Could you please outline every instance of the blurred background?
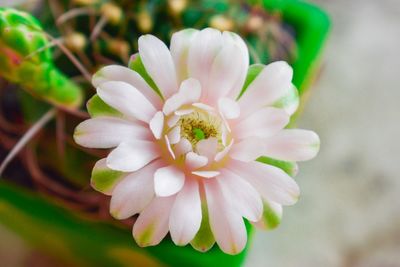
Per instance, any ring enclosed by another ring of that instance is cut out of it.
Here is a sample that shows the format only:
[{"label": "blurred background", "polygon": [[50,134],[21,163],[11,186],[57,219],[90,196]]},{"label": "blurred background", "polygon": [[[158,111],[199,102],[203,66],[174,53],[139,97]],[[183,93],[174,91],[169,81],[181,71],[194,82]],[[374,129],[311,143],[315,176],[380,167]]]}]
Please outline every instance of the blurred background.
[{"label": "blurred background", "polygon": [[[256,232],[245,266],[252,267],[308,267],[312,266],[337,267],[400,267],[400,141],[400,87],[400,59],[399,55],[400,39],[400,4],[398,0],[324,0],[309,1],[320,6],[330,14],[332,22],[331,34],[325,49],[323,65],[320,76],[313,87],[305,109],[298,123],[298,127],[315,130],[321,136],[321,150],[319,156],[312,161],[300,164],[300,172],[297,179],[303,194],[297,205],[285,208],[281,226],[272,232]],[[0,226],[0,252],[1,266],[58,266],[55,261],[47,257],[37,257],[23,241]]]}]

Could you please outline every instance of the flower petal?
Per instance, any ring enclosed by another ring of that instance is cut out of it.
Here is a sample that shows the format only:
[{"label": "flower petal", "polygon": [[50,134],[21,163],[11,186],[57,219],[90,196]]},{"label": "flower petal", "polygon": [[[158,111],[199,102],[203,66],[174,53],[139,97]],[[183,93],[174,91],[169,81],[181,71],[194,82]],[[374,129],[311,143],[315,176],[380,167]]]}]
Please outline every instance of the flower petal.
[{"label": "flower petal", "polygon": [[214,101],[220,99],[218,98],[227,96],[230,91],[234,88],[238,80],[238,76],[242,76],[241,72],[245,70],[241,65],[244,63],[242,59],[240,51],[240,47],[234,43],[229,42],[224,44],[212,63],[209,76],[208,78],[208,82],[204,88],[207,90],[206,94],[207,98],[207,102],[211,103],[215,103]]},{"label": "flower petal", "polygon": [[257,137],[253,137],[251,138],[243,139],[243,140],[233,145],[229,153],[229,156],[234,159],[239,160],[244,162],[248,162],[256,160],[256,159],[264,154],[265,154],[265,147],[264,143],[265,143],[264,139],[262,139]]},{"label": "flower petal", "polygon": [[171,39],[170,50],[176,68],[177,78],[178,76],[178,81],[182,81],[188,77],[187,62],[188,56],[188,52],[194,38],[199,31],[194,29],[186,29],[177,32],[173,34]]},{"label": "flower petal", "polygon": [[283,96],[287,92],[288,88],[292,86],[291,82],[293,75],[293,70],[286,62],[278,61],[265,66],[255,79],[251,83],[248,87],[247,91],[240,97],[238,101],[240,105],[242,116],[246,116],[262,107],[273,103]]},{"label": "flower petal", "polygon": [[177,91],[178,87],[175,66],[170,52],[165,44],[160,40],[154,36],[149,34],[147,35],[143,35],[138,39],[139,47],[139,53],[145,68],[160,90],[165,98],[167,98]]},{"label": "flower petal", "polygon": [[184,184],[185,178],[185,174],[180,170],[174,166],[170,165],[159,169],[155,172],[154,177],[154,186],[156,195],[163,197],[172,195],[180,191]]},{"label": "flower petal", "polygon": [[199,190],[198,182],[193,179],[187,179],[183,188],[177,195],[176,199],[171,211],[169,222],[169,226],[171,237],[175,244],[178,245],[183,246],[187,244],[194,238],[200,227],[202,216],[201,204]]},{"label": "flower petal", "polygon": [[212,178],[217,176],[221,174],[220,173],[219,171],[192,171],[192,174],[205,178]]},{"label": "flower petal", "polygon": [[164,116],[162,112],[160,111],[158,111],[149,122],[149,126],[153,134],[156,139],[160,139],[162,135],[164,126]]},{"label": "flower petal", "polygon": [[154,142],[137,140],[133,140],[128,142],[123,142],[107,156],[107,166],[112,169],[115,170],[127,172],[130,172],[138,170],[146,165],[153,160],[160,156],[159,147]]},{"label": "flower petal", "polygon": [[284,109],[290,116],[295,113],[299,105],[300,100],[299,99],[299,94],[297,88],[292,84],[284,95],[273,103],[274,108],[275,107]]},{"label": "flower petal", "polygon": [[246,78],[249,65],[249,52],[246,44],[242,38],[237,34],[232,32],[228,32],[227,31],[223,32],[222,36],[225,42],[232,42],[236,44],[239,48],[238,53],[241,57],[241,63],[237,65],[237,68],[239,68],[239,73],[238,73],[236,82],[233,87],[231,91],[229,92],[229,96],[234,99],[238,96],[243,86],[244,82]]},{"label": "flower petal", "polygon": [[276,202],[283,205],[293,205],[298,199],[300,191],[298,186],[294,180],[290,176],[280,169],[276,167],[258,162],[252,162],[244,163],[240,161],[233,161],[225,168],[227,168],[246,180],[261,194],[263,198]]},{"label": "flower petal", "polygon": [[262,215],[263,211],[263,204],[259,193],[255,190],[253,186],[243,179],[231,171],[225,169],[221,170],[221,175],[216,178],[218,181],[224,193],[224,197],[229,201],[227,202],[235,203],[235,207],[238,212],[244,217],[253,222],[259,221]]},{"label": "flower petal", "polygon": [[169,141],[171,145],[176,144],[180,141],[180,133],[181,129],[180,126],[175,126],[177,127],[172,128],[168,134],[167,136],[168,136]]},{"label": "flower petal", "polygon": [[188,53],[188,71],[189,77],[192,77],[196,79],[200,82],[202,88],[206,88],[205,86],[208,84],[209,76],[213,62],[216,56],[221,48],[222,44],[222,36],[220,31],[210,28],[206,28],[197,33],[194,37]]},{"label": "flower petal", "polygon": [[258,222],[253,223],[257,228],[265,230],[270,230],[276,228],[280,223],[282,216],[282,206],[276,202],[264,200],[263,204],[264,204],[262,217],[261,218]]},{"label": "flower petal", "polygon": [[167,99],[163,107],[163,111],[167,116],[178,109],[182,106],[186,104],[190,104],[199,100],[201,93],[201,88],[200,84],[196,79],[190,78],[184,81],[183,81],[178,92]]},{"label": "flower petal", "polygon": [[153,179],[155,171],[163,165],[161,160],[156,160],[139,170],[128,175],[120,182],[116,186],[112,193],[112,196],[110,204],[110,212],[112,216],[118,219],[126,219],[137,213],[140,213],[151,201],[154,197],[154,184]]},{"label": "flower petal", "polygon": [[217,152],[218,141],[217,138],[213,137],[209,137],[211,138],[201,140],[197,143],[196,148],[197,151],[199,155],[206,156],[209,160],[210,163],[214,158]]},{"label": "flower petal", "polygon": [[159,244],[163,238],[167,235],[169,228],[169,218],[171,209],[175,200],[175,195],[170,197],[155,197],[152,201],[140,214],[133,227],[133,236],[137,244],[142,247],[149,246],[153,246]]},{"label": "flower petal", "polygon": [[146,82],[141,76],[140,74],[126,67],[117,65],[110,65],[102,68],[94,74],[92,79],[92,83],[95,88],[99,87],[103,83],[109,81],[118,81],[125,82],[129,84],[141,92],[156,108],[161,108],[162,103],[161,98]]},{"label": "flower petal", "polygon": [[96,163],[92,171],[91,180],[91,185],[95,190],[107,195],[111,195],[115,186],[119,183],[118,182],[126,176],[126,173],[113,170],[107,167],[105,158],[96,162]]},{"label": "flower petal", "polygon": [[176,156],[178,157],[191,151],[192,151],[192,146],[190,142],[185,138],[181,138],[178,144],[175,145],[174,148]]},{"label": "flower petal", "polygon": [[277,134],[267,139],[266,142],[265,155],[273,158],[288,161],[305,161],[315,157],[319,150],[320,142],[318,135],[315,132],[306,130],[298,129],[286,129],[281,131]]},{"label": "flower petal", "polygon": [[216,241],[221,249],[223,251],[228,254],[237,254],[243,250],[247,241],[247,234],[244,222],[241,216],[232,206],[233,203],[229,203],[223,196],[221,188],[216,179],[204,181],[205,192],[206,196],[209,214],[210,226]]},{"label": "flower petal", "polygon": [[231,99],[227,98],[221,98],[218,100],[218,104],[219,110],[223,117],[227,119],[234,119],[239,117],[240,113],[240,108],[239,104],[235,101]]},{"label": "flower petal", "polygon": [[143,94],[135,88],[128,84],[129,83],[114,81],[108,81],[110,82],[101,83],[97,89],[98,94],[102,100],[112,107],[116,109],[124,114],[137,119],[145,122],[149,122],[156,112],[155,108]]},{"label": "flower petal", "polygon": [[279,109],[270,107],[265,107],[253,113],[239,122],[234,128],[235,137],[239,139],[243,139],[251,137],[268,137],[273,135],[284,128],[288,123],[290,118],[288,114],[283,109]]},{"label": "flower petal", "polygon": [[208,158],[204,156],[201,156],[196,153],[192,152],[188,152],[186,155],[185,162],[186,167],[187,167],[192,170],[193,170],[206,166],[208,162]]},{"label": "flower petal", "polygon": [[138,123],[114,117],[94,117],[96,118],[89,119],[82,122],[75,128],[74,137],[75,142],[82,146],[90,148],[110,148],[118,146],[122,142],[134,139],[147,140],[151,138],[150,131]]},{"label": "flower petal", "polygon": [[234,143],[234,140],[232,140],[230,144],[223,149],[223,150],[219,152],[215,155],[214,160],[217,162],[221,161],[226,156],[227,156]]}]

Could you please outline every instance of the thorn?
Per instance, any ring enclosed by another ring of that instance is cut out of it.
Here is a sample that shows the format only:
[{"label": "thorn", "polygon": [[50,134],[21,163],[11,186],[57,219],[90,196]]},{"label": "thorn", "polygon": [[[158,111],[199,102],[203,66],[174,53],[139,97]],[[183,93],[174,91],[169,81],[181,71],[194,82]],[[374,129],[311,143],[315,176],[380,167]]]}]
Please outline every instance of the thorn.
[{"label": "thorn", "polygon": [[95,26],[90,37],[90,39],[92,42],[95,41],[98,36],[104,27],[107,23],[108,21],[107,17],[103,16],[102,16]]},{"label": "thorn", "polygon": [[55,116],[56,110],[54,107],[47,112],[34,124],[31,127],[20,139],[17,143],[11,150],[3,161],[0,166],[0,177],[8,165],[15,157],[36,134]]},{"label": "thorn", "polygon": [[69,20],[78,16],[87,15],[91,15],[96,13],[97,12],[93,9],[88,7],[83,7],[79,8],[75,8],[70,10],[66,12],[57,18],[56,23],[58,26],[64,23]]}]

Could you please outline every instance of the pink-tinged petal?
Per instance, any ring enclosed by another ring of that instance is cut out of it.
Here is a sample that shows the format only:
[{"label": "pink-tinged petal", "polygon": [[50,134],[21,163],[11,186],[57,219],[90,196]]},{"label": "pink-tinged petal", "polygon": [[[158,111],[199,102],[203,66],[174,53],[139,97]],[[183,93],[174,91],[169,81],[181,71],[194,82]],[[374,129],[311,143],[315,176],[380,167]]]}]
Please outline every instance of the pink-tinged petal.
[{"label": "pink-tinged petal", "polygon": [[263,198],[276,202],[283,205],[293,205],[298,199],[300,192],[298,185],[289,175],[279,168],[269,165],[254,161],[252,162],[245,163],[238,161],[232,161],[227,168],[246,180],[261,194]]},{"label": "pink-tinged petal", "polygon": [[239,214],[248,219],[249,221],[254,222],[258,221],[261,217],[263,212],[263,204],[259,193],[255,190],[253,186],[243,179],[231,171],[223,169],[220,176],[216,178],[218,181],[223,191],[224,195],[228,202],[235,203],[234,205],[235,209],[239,212]]},{"label": "pink-tinged petal", "polygon": [[171,237],[173,241],[176,245],[183,246],[187,244],[194,238],[200,227],[202,216],[201,204],[199,190],[198,182],[193,179],[187,179],[183,188],[177,195],[176,199],[171,211],[169,222],[169,226]]},{"label": "pink-tinged petal", "polygon": [[180,108],[182,106],[188,104],[190,104],[199,100],[201,93],[201,88],[200,84],[196,79],[190,78],[184,81],[183,81],[178,92],[167,99],[165,103],[163,108],[163,112],[167,115],[169,115],[173,112]]},{"label": "pink-tinged petal", "polygon": [[202,103],[193,103],[192,106],[196,107],[205,111],[209,111],[210,112],[214,111],[214,108],[206,104]]},{"label": "pink-tinged petal", "polygon": [[233,208],[234,203],[229,203],[224,197],[222,193],[221,187],[215,179],[211,180],[207,180],[204,184],[209,214],[210,226],[216,241],[221,249],[223,251],[228,254],[237,254],[243,250],[247,241],[247,233],[242,216]]},{"label": "pink-tinged petal", "polygon": [[210,163],[214,158],[217,152],[218,141],[217,138],[213,137],[209,137],[211,138],[201,140],[197,143],[196,147],[196,151],[197,151],[199,155],[205,156],[209,159]]},{"label": "pink-tinged petal", "polygon": [[293,69],[285,62],[281,61],[277,61],[266,66],[251,83],[246,91],[238,101],[240,105],[242,116],[246,116],[262,107],[273,103],[287,93],[288,88],[292,86],[291,82],[293,75]]},{"label": "pink-tinged petal", "polygon": [[295,129],[286,129],[281,131],[275,135],[267,139],[266,142],[265,155],[274,158],[286,161],[305,161],[315,157],[319,150],[320,144],[320,140],[318,136],[315,132],[307,130]]},{"label": "pink-tinged petal", "polygon": [[94,74],[92,79],[92,83],[95,88],[99,87],[103,83],[109,81],[118,81],[125,82],[136,88],[138,90],[158,109],[162,107],[162,100],[160,96],[151,88],[141,76],[141,75],[134,71],[126,67],[117,65],[109,65],[111,66],[106,66],[102,68]]},{"label": "pink-tinged petal", "polygon": [[229,132],[231,131],[225,126],[225,121],[221,126],[221,137],[222,145],[225,146],[227,145],[228,133]]},{"label": "pink-tinged petal", "polygon": [[219,171],[193,171],[192,174],[205,178],[213,178],[221,174],[220,173]]},{"label": "pink-tinged petal", "polygon": [[161,241],[167,234],[169,229],[169,218],[171,210],[175,200],[175,195],[170,197],[155,197],[152,201],[140,214],[133,227],[133,236],[137,244],[142,247],[158,245]]},{"label": "pink-tinged petal", "polygon": [[171,115],[169,119],[168,117],[167,123],[168,127],[172,128],[172,127],[176,125],[180,118],[180,116],[176,115],[172,115],[172,117]]},{"label": "pink-tinged petal", "polygon": [[253,138],[248,138],[234,144],[229,153],[229,156],[234,159],[239,160],[244,162],[248,162],[256,160],[259,157],[264,155],[265,153],[265,147],[264,143],[265,143],[264,139],[263,139],[256,137],[251,137]]},{"label": "pink-tinged petal", "polygon": [[239,104],[235,101],[231,99],[227,98],[221,98],[218,100],[218,104],[219,110],[223,117],[227,119],[234,119],[239,117],[240,113],[240,108]]},{"label": "pink-tinged petal", "polygon": [[233,43],[225,43],[222,48],[215,58],[212,64],[211,68],[208,82],[205,88],[207,90],[206,94],[207,98],[207,102],[213,103],[221,97],[227,96],[229,92],[233,89],[237,81],[238,77],[242,75],[243,67],[242,68],[243,61],[241,57],[240,50],[239,46]]},{"label": "pink-tinged petal", "polygon": [[153,134],[156,139],[160,139],[162,135],[164,126],[164,116],[162,112],[160,111],[158,111],[153,117],[150,121],[149,126]]},{"label": "pink-tinged petal", "polygon": [[235,84],[229,94],[230,97],[235,99],[239,94],[242,88],[247,75],[247,71],[249,66],[249,54],[247,46],[243,39],[237,34],[232,32],[229,32],[225,31],[222,35],[223,39],[226,44],[228,42],[235,43],[239,48],[238,54],[239,53],[241,57],[241,63],[237,66],[239,69],[239,74],[237,75],[237,79]]},{"label": "pink-tinged petal", "polygon": [[139,53],[145,68],[165,98],[169,97],[177,91],[178,87],[175,66],[170,52],[167,46],[159,39],[152,35],[143,35],[138,39],[139,49]]},{"label": "pink-tinged petal", "polygon": [[181,138],[181,139],[178,144],[175,145],[174,148],[176,156],[178,157],[191,151],[192,151],[192,146],[190,142],[185,138]]},{"label": "pink-tinged petal", "polygon": [[284,95],[273,103],[273,106],[279,108],[284,109],[290,116],[294,114],[299,106],[300,99],[299,98],[299,94],[297,88],[292,84]]},{"label": "pink-tinged petal", "polygon": [[101,99],[105,102],[112,107],[116,109],[125,115],[132,117],[145,122],[149,122],[156,112],[156,110],[146,97],[139,91],[128,83],[116,81],[110,81],[100,84],[97,88],[97,92]]},{"label": "pink-tinged petal", "polygon": [[167,149],[173,159],[176,159],[176,156],[172,148],[171,144],[167,135],[165,135],[164,138],[166,143]]},{"label": "pink-tinged petal", "polygon": [[188,109],[183,109],[175,111],[174,114],[178,116],[182,116],[187,115],[195,111],[193,110],[195,109],[190,109],[190,108]]},{"label": "pink-tinged petal", "polygon": [[160,168],[155,172],[154,177],[154,187],[156,195],[162,197],[170,196],[180,191],[184,185],[185,177],[184,173],[173,165],[171,165],[166,167]]},{"label": "pink-tinged petal", "polygon": [[123,172],[112,170],[107,167],[105,158],[97,161],[92,171],[91,180],[90,182],[92,187],[96,190],[106,195],[111,195],[115,187],[118,183],[120,181],[128,174]]},{"label": "pink-tinged petal", "polygon": [[185,165],[190,169],[193,170],[206,166],[208,162],[208,158],[204,156],[201,156],[196,153],[192,152],[188,152],[186,155],[185,161]]},{"label": "pink-tinged petal", "polygon": [[236,138],[241,139],[252,137],[259,137],[263,138],[271,136],[275,134],[279,131],[283,129],[288,123],[290,118],[288,114],[283,109],[279,109],[271,107],[265,107],[251,114],[247,117],[243,119],[235,126],[233,131]]},{"label": "pink-tinged petal", "polygon": [[205,86],[208,84],[209,76],[213,62],[216,56],[221,48],[222,44],[222,36],[220,31],[211,28],[207,28],[197,33],[193,40],[188,53],[188,76],[197,79],[200,83],[202,88],[206,88]]},{"label": "pink-tinged petal", "polygon": [[227,146],[221,151],[216,154],[214,158],[215,161],[218,162],[225,158],[225,156],[227,156],[234,143],[234,140],[232,140],[230,144]]},{"label": "pink-tinged petal", "polygon": [[194,38],[198,32],[198,30],[192,29],[187,29],[176,32],[172,35],[171,40],[170,48],[171,54],[176,68],[177,78],[178,76],[178,81],[182,81],[188,77],[187,63],[188,57],[188,52]]},{"label": "pink-tinged petal", "polygon": [[136,140],[132,140],[128,142],[123,142],[108,155],[107,160],[107,165],[110,169],[127,172],[131,172],[136,171],[143,167],[153,160],[159,157],[160,155],[159,149],[158,145],[153,142],[147,141]]},{"label": "pink-tinged petal", "polygon": [[76,128],[74,134],[74,139],[76,143],[82,146],[90,148],[110,148],[118,146],[122,142],[136,139],[143,140],[147,140],[151,138],[151,134],[149,130],[138,123],[114,117],[97,117],[81,122]]},{"label": "pink-tinged petal", "polygon": [[258,222],[254,222],[253,225],[260,229],[266,230],[270,230],[276,228],[280,223],[282,216],[282,205],[279,204],[275,202],[271,201],[264,200],[263,203],[263,214],[261,218]]},{"label": "pink-tinged petal", "polygon": [[180,141],[180,133],[181,129],[180,126],[177,126],[170,130],[170,131],[167,135],[170,143],[171,145],[176,144]]},{"label": "pink-tinged petal", "polygon": [[128,175],[120,182],[116,186],[112,193],[112,196],[110,204],[110,212],[112,216],[118,219],[126,219],[137,213],[139,213],[150,203],[154,196],[154,181],[153,179],[155,171],[163,165],[162,160],[156,160],[139,170]]}]

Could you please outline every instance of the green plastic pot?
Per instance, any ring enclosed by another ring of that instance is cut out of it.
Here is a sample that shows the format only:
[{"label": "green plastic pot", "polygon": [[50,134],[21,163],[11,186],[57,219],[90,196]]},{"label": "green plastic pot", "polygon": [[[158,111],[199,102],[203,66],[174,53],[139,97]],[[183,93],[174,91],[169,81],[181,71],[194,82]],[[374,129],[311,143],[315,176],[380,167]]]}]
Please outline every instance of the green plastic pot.
[{"label": "green plastic pot", "polygon": [[[93,221],[81,214],[71,211],[60,205],[53,199],[47,198],[0,180],[0,222],[23,238],[36,248],[50,254],[68,265],[77,266],[221,266],[240,266],[245,259],[248,248],[251,244],[252,227],[248,226],[249,240],[247,248],[240,254],[233,256],[224,254],[216,245],[207,253],[196,252],[191,246],[181,247],[175,246],[168,237],[158,246],[146,248],[141,248],[136,245],[132,237],[129,229],[110,223]],[[298,57],[292,64],[294,71],[294,83],[303,99],[318,69],[320,61],[320,56],[329,28],[329,20],[326,14],[315,6],[301,1],[291,0],[264,0],[264,7],[269,11],[275,11],[282,14],[283,21],[293,27],[296,33],[296,41],[298,48]]]}]

